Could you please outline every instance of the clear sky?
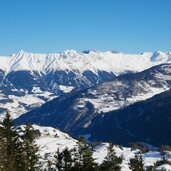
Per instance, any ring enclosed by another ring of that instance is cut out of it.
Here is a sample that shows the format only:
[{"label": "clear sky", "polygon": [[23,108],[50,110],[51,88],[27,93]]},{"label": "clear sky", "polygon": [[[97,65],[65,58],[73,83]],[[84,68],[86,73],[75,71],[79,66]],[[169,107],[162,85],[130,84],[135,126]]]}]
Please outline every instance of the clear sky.
[{"label": "clear sky", "polygon": [[0,0],[0,55],[8,55],[16,52],[22,49],[29,52],[37,52],[46,53],[59,52],[68,49],[74,49],[80,51],[87,49],[102,50],[100,51],[111,50],[115,50],[132,53],[140,53],[144,51],[154,51],[158,50],[165,51],[171,51],[171,0]]}]

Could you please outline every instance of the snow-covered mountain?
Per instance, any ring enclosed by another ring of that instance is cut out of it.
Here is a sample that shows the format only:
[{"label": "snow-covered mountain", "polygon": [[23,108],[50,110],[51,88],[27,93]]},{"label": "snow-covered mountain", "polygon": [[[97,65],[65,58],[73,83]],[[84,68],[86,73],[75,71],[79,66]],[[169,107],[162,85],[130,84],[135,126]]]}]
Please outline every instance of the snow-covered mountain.
[{"label": "snow-covered mountain", "polygon": [[96,117],[100,116],[103,118],[106,113],[107,112],[120,109],[124,107],[132,104],[139,101],[148,99],[153,96],[162,92],[168,91],[171,87],[171,63],[155,66],[142,72],[123,75],[118,76],[111,81],[105,82],[97,85],[88,89],[80,91],[74,91],[68,94],[60,96],[59,98],[54,99],[38,108],[27,113],[18,118],[17,121],[18,123],[22,123],[27,120],[32,123],[43,125],[48,125],[61,128],[63,130],[67,131],[72,134],[77,135],[84,133],[84,130],[92,126],[92,120]]},{"label": "snow-covered mountain", "polygon": [[118,75],[127,73],[132,72],[139,72],[143,70],[159,64],[169,62],[171,54],[158,51],[159,52],[151,53],[151,52],[139,54],[130,54],[118,53],[111,51],[104,52],[90,51],[79,52],[72,50],[68,50],[61,53],[51,54],[37,54],[29,53],[22,51],[7,57],[0,57],[0,113],[4,113],[8,109],[12,113],[13,119],[24,113],[66,92],[69,92],[74,89],[84,89],[112,79]]},{"label": "snow-covered mountain", "polygon": [[86,71],[90,71],[98,75],[98,71],[112,72],[118,75],[128,71],[141,71],[157,64],[167,62],[171,57],[171,52],[165,53],[160,51],[153,53],[149,52],[140,54],[131,54],[117,53],[110,51],[104,52],[92,51],[88,51],[78,52],[74,50],[67,50],[61,53],[51,54],[40,54],[28,53],[22,50],[21,51],[8,57],[0,57],[0,69],[5,71],[5,76],[12,72],[21,71],[25,71],[36,72],[40,75],[62,70],[68,71],[72,71],[75,73],[82,73],[82,74]]}]

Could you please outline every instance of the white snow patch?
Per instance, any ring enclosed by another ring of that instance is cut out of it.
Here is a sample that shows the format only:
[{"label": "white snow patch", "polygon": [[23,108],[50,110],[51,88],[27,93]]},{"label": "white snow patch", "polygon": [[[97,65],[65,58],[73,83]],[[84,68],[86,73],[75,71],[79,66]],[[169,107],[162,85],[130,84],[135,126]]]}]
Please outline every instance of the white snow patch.
[{"label": "white snow patch", "polygon": [[59,85],[60,90],[61,90],[66,93],[67,93],[73,90],[75,88],[71,86],[69,86]]}]

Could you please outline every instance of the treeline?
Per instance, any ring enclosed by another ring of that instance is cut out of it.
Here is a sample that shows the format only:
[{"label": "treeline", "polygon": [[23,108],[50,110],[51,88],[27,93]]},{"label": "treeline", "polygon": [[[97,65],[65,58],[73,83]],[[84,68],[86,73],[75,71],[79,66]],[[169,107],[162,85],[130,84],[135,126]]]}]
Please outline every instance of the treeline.
[{"label": "treeline", "polygon": [[[37,146],[35,141],[36,137],[36,132],[31,125],[27,123],[24,127],[15,127],[11,118],[9,114],[7,113],[4,118],[4,119],[0,124],[0,171],[120,171],[123,160],[123,157],[118,157],[114,150],[114,145],[111,143],[109,143],[107,155],[104,160],[100,165],[96,163],[93,157],[93,147],[91,143],[88,143],[84,137],[81,137],[78,142],[76,147],[70,150],[66,147],[62,152],[58,149],[53,149],[56,151],[54,156],[52,156],[49,159],[46,155],[44,158],[46,158],[46,163],[41,162],[39,152],[39,147]],[[171,164],[167,159],[167,154],[164,150],[168,150],[168,146],[162,146],[162,153],[163,159],[155,163],[154,165],[147,168],[144,167],[144,160],[142,155],[139,151],[134,158],[130,159],[128,166],[129,165],[130,170],[135,171],[156,171],[156,167],[162,164]]]},{"label": "treeline", "polygon": [[57,150],[55,156],[54,154],[54,158],[53,162],[51,161],[48,162],[47,171],[57,171],[55,170],[62,171],[120,171],[121,169],[122,157],[117,157],[115,153],[113,144],[110,143],[109,147],[108,148],[108,153],[105,159],[100,166],[94,161],[96,160],[92,157],[93,151],[92,153],[93,150],[90,144],[84,139],[84,138],[79,141],[78,142],[77,148],[70,150],[67,148],[60,152],[59,149]]},{"label": "treeline", "polygon": [[[58,149],[54,157],[56,159],[52,161],[48,161],[48,164],[45,170],[46,171],[57,171],[55,170],[62,171],[121,171],[121,166],[123,161],[123,157],[117,157],[115,153],[113,144],[110,143],[108,149],[108,153],[103,162],[99,165],[95,162],[93,157],[92,156],[92,150],[89,145],[88,147],[87,143],[85,144],[80,141],[78,143],[78,150],[75,148],[71,150],[67,150],[69,149],[67,148],[60,152]],[[128,166],[131,171],[166,171],[164,168],[160,170],[156,168],[164,164],[171,164],[171,163],[166,157],[166,153],[163,155],[162,160],[157,161],[154,165],[145,167],[144,163],[144,159],[142,154],[139,150],[135,155],[135,157],[130,159]]]}]

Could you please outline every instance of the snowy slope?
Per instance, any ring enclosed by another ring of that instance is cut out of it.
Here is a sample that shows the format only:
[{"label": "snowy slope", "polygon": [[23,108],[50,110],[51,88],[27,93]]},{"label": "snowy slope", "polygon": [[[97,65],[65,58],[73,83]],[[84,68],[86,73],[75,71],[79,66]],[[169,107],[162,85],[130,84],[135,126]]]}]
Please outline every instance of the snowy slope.
[{"label": "snowy slope", "polygon": [[[46,161],[49,157],[49,159],[53,159],[53,157],[52,157],[55,153],[55,151],[59,148],[60,151],[64,150],[67,146],[68,149],[72,149],[75,147],[77,147],[77,140],[74,139],[67,134],[62,132],[57,129],[50,127],[42,127],[35,125],[33,125],[34,130],[38,130],[39,131],[41,136],[37,137],[36,142],[40,149],[40,155],[43,160],[42,160],[45,165],[43,166],[46,166]],[[103,143],[95,147],[94,151],[93,156],[98,164],[101,164],[107,154],[108,143]],[[116,152],[118,156],[125,155],[125,160],[123,163],[123,168],[128,168],[128,165],[127,165],[130,158],[134,157],[134,153],[137,151],[131,151],[131,149],[129,148],[123,148],[123,150],[116,146],[115,149]]]},{"label": "snowy slope", "polygon": [[40,155],[43,156],[46,154],[51,153],[55,154],[54,153],[57,149],[58,147],[61,151],[64,150],[67,146],[69,150],[70,149],[71,149],[77,145],[77,140],[74,139],[67,134],[62,132],[57,129],[50,127],[42,127],[35,125],[33,125],[33,127],[35,130],[39,130],[41,136],[36,139],[36,143],[40,146]]},{"label": "snowy slope", "polygon": [[[57,129],[50,127],[42,127],[35,125],[33,125],[34,129],[37,130],[41,133],[41,136],[36,139],[36,142],[40,148],[40,153],[42,160],[41,160],[44,164],[45,168],[47,163],[47,159],[53,159],[53,156],[58,147],[60,151],[61,151],[67,147],[67,148],[71,149],[75,147],[77,147],[77,140],[74,139],[67,134],[62,132]],[[130,158],[133,158],[138,150],[136,150],[132,151],[131,148],[125,147],[120,148],[119,146],[114,146],[114,150],[115,150],[117,156],[123,156],[122,170],[120,171],[130,171],[128,163],[129,163]],[[93,157],[98,164],[101,164],[103,160],[104,160],[106,156],[108,151],[107,149],[109,145],[108,143],[101,143],[94,148]],[[157,151],[151,151],[143,155],[145,163],[145,166],[149,166],[154,164],[156,161],[161,160],[161,156],[159,152]],[[167,165],[166,168],[167,168],[171,167]],[[166,166],[160,166],[161,167],[159,168],[164,167]]]}]

